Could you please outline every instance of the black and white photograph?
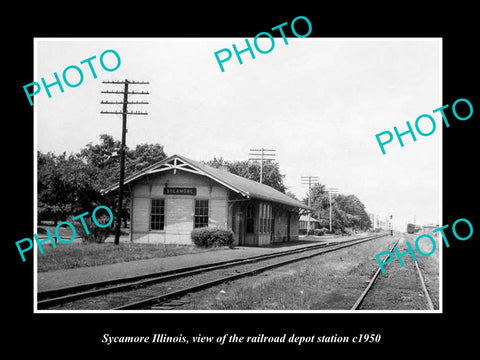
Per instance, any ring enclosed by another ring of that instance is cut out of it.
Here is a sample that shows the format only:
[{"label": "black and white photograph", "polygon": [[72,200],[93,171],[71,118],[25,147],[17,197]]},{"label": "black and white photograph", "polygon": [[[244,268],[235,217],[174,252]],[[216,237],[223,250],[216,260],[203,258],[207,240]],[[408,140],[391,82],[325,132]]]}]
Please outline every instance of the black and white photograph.
[{"label": "black and white photograph", "polygon": [[[18,66],[29,65],[28,72],[15,81],[18,107],[30,117],[22,151],[9,161],[24,165],[9,189],[15,220],[8,225],[8,258],[15,263],[15,300],[19,315],[55,331],[71,326],[74,336],[62,345],[81,343],[101,351],[132,349],[144,351],[243,348],[249,351],[259,344],[268,348],[309,349],[355,347],[369,350],[391,348],[410,325],[429,341],[462,322],[471,300],[477,221],[473,210],[474,140],[478,103],[466,65],[471,65],[471,49],[456,42],[460,37],[445,30],[417,31],[327,31],[318,14],[288,11],[245,22],[237,20],[212,32],[187,24],[179,37],[164,24],[152,32],[99,31],[94,37],[75,32],[34,31],[21,41],[29,50]],[[13,125],[26,129],[24,118]],[[230,23],[222,18],[217,26]]]},{"label": "black and white photograph", "polygon": [[[94,72],[85,63],[62,72],[63,81],[79,85],[73,88],[48,83],[50,94],[37,94],[37,230],[43,253],[36,249],[38,310],[275,311],[370,310],[432,311],[441,309],[438,241],[441,212],[441,125],[441,113],[431,113],[441,105],[441,39],[351,39],[265,38],[257,49],[275,48],[268,54],[260,54],[246,39],[36,39],[37,74],[49,74],[88,57]],[[248,49],[237,54],[244,64],[232,59],[221,72],[211,52],[232,46]],[[376,268],[385,263],[386,276],[381,276],[369,295],[360,297]],[[390,264],[375,254],[391,252]],[[435,122],[418,117],[426,112],[436,116]],[[376,133],[397,135],[390,143]],[[408,243],[417,250],[407,255]],[[393,246],[404,255],[394,255]]]}]

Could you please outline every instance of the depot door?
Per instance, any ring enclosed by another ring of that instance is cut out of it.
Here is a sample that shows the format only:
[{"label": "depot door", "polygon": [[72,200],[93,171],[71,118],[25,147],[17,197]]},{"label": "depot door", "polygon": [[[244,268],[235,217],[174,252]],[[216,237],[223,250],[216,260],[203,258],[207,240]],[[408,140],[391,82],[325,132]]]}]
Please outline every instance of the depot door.
[{"label": "depot door", "polygon": [[238,216],[239,214],[238,229],[238,239],[239,245],[244,245],[245,241],[245,224],[244,211],[241,209],[239,209]]},{"label": "depot door", "polygon": [[290,226],[291,220],[291,212],[289,211],[287,211],[287,241],[290,241],[290,237],[291,225]]}]

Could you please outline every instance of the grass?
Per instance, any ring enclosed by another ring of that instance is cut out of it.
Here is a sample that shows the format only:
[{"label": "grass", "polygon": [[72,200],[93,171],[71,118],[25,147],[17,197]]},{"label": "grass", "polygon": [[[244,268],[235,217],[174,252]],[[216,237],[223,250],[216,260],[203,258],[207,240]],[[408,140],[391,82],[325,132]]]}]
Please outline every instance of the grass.
[{"label": "grass", "polygon": [[335,290],[345,283],[345,277],[330,273],[325,274],[323,270],[314,266],[312,262],[307,266],[301,266],[297,271],[281,274],[277,277],[267,278],[254,286],[250,284],[219,291],[209,299],[199,304],[193,302],[189,305],[194,309],[237,310],[307,310],[323,308],[348,308],[346,304],[353,302],[355,297],[348,294],[340,293]]},{"label": "grass", "polygon": [[215,287],[196,294],[191,294],[186,298],[190,302],[182,308],[194,310],[312,310],[337,309],[348,310],[363,290],[378,266],[373,255],[385,249],[394,240],[390,237],[376,240],[325,254],[321,256],[262,273],[257,276],[242,279]]},{"label": "grass", "polygon": [[[77,234],[76,239],[72,242],[67,244],[59,242],[57,244],[57,248],[53,248],[49,241],[41,245],[45,254],[37,253],[37,272],[43,272],[93,266],[111,264],[146,259],[159,258],[210,251],[224,248],[202,248],[194,245],[158,244],[152,244],[132,243],[128,241],[128,229],[122,228],[121,233],[120,242],[117,246],[113,244],[113,234],[103,243],[82,242]],[[48,228],[53,236],[55,236],[55,226],[49,223],[37,227],[37,235],[46,237]],[[61,226],[58,231],[61,238],[67,241],[72,237],[72,230],[67,226]]]},{"label": "grass", "polygon": [[200,248],[193,245],[174,245],[154,244],[122,243],[115,245],[112,243],[77,243],[74,242],[67,244],[58,243],[56,250],[51,246],[43,246],[44,254],[37,252],[37,271],[42,272],[82,267],[86,267],[138,260],[144,259],[159,258],[210,251],[223,248]]},{"label": "grass", "polygon": [[297,310],[308,309],[311,303],[315,302],[317,295],[315,289],[319,284],[318,275],[315,270],[308,268],[303,268],[297,273],[274,279],[268,282],[262,283],[255,287],[244,287],[235,289],[230,296],[224,296],[222,292],[216,295],[212,308],[224,310],[231,310],[240,309],[244,310],[267,309],[285,310],[286,309]]}]

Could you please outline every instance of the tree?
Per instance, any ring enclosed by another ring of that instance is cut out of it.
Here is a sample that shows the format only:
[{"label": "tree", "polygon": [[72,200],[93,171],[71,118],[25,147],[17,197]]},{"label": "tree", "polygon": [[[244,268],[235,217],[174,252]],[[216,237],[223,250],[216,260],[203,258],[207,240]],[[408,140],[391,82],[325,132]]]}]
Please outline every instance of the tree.
[{"label": "tree", "polygon": [[297,197],[291,190],[287,189],[285,193],[288,196],[294,199],[299,201],[299,199]]},{"label": "tree", "polygon": [[264,164],[263,171],[263,184],[270,186],[274,188],[283,193],[285,193],[287,189],[286,185],[284,183],[284,175],[280,174],[279,164],[275,162],[268,162]]},{"label": "tree", "polygon": [[[314,215],[320,222],[320,227],[324,227],[329,228],[329,219],[330,215],[329,210],[329,196],[325,189],[325,185],[320,183],[316,183],[311,186],[310,191],[310,206],[315,209]],[[304,204],[308,205],[308,191],[306,197],[302,199]]]},{"label": "tree", "polygon": [[[96,174],[93,179],[95,188],[99,191],[119,182],[120,156],[119,154],[121,142],[114,139],[111,135],[103,134],[100,137],[100,143],[94,145],[90,143],[80,151],[80,156],[88,165],[92,167],[92,171]],[[125,178],[167,157],[162,146],[158,143],[154,144],[143,143],[145,144],[139,144],[132,150],[125,145]],[[130,200],[128,191],[126,191],[123,197],[122,206],[123,211],[121,215],[125,227],[129,214],[128,208]],[[118,195],[113,192],[105,195],[104,198],[105,205],[115,210]]]},{"label": "tree", "polygon": [[[100,137],[101,143],[93,145],[92,143],[87,144],[80,152],[79,156],[95,173],[94,179],[92,179],[94,187],[99,191],[114,183],[119,177],[119,154],[121,143],[120,141],[116,140],[110,135],[106,134],[102,134]],[[127,148],[126,146],[126,154],[128,154]]]},{"label": "tree", "polygon": [[[97,173],[95,179],[95,185],[98,190],[105,188],[119,181],[120,157],[119,153],[121,142],[115,139],[110,135],[103,133],[100,137],[100,143],[94,145],[90,142],[80,151],[79,156],[85,163],[93,168]],[[162,146],[158,143],[154,144],[139,144],[132,150],[125,146],[125,176],[127,177],[151,165],[156,162],[163,160],[166,156]]]},{"label": "tree", "polygon": [[[311,206],[319,211],[319,210],[328,209],[329,205],[329,196],[325,189],[325,185],[318,183],[311,185],[310,192],[310,201]],[[306,204],[308,204],[308,192],[306,196],[302,201]]]},{"label": "tree", "polygon": [[153,144],[143,143],[145,144],[138,144],[134,150],[128,150],[126,158],[126,176],[128,176],[142,170],[147,167],[166,158],[163,146],[157,143]]},{"label": "tree", "polygon": [[[332,197],[331,211],[332,215],[332,231],[339,231],[344,232],[347,228],[360,229],[362,230],[367,229],[371,226],[370,219],[363,203],[355,195],[349,195],[337,194]],[[316,215],[321,227],[330,227],[330,202],[329,195],[325,190],[325,185],[321,184],[314,184],[311,188],[310,193],[311,201],[311,205],[315,210]],[[302,200],[306,205],[308,202],[308,196]]]},{"label": "tree", "polygon": [[212,160],[206,161],[205,160],[204,164],[215,168],[227,168],[229,164],[230,163],[222,158],[224,157],[220,157],[218,158],[214,157]]},{"label": "tree", "polygon": [[356,196],[352,195],[345,195],[339,194],[335,196],[335,201],[339,208],[349,215],[347,218],[347,227],[351,227],[357,229],[368,229],[371,225],[370,218],[368,214],[365,210],[365,206]]},{"label": "tree", "polygon": [[59,156],[51,152],[44,154],[39,151],[37,153],[37,165],[38,175],[37,192],[38,196],[37,200],[39,220],[50,219],[56,222],[66,220],[68,216],[90,210],[98,204],[101,198],[99,193],[93,186],[91,180],[94,174],[91,168],[84,163],[77,155],[71,154],[67,156],[65,152]]},{"label": "tree", "polygon": [[[76,154],[65,155],[67,154],[56,155],[51,152],[45,154],[37,152],[38,176],[38,203],[39,219],[65,220],[67,216],[80,214],[86,211],[90,211],[98,205],[105,205],[114,210],[118,196],[114,193],[110,193],[104,196],[100,195],[100,190],[118,182],[119,176],[119,159],[120,141],[114,139],[111,135],[103,134],[100,137],[100,143],[96,144],[89,143]],[[138,145],[132,150],[125,146],[126,171],[124,175],[128,176],[147,167],[156,162],[163,160],[166,156],[162,146],[158,144],[145,144]],[[122,217],[125,223],[128,217],[129,197],[128,193],[124,196]]]},{"label": "tree", "polygon": [[[229,161],[225,160],[221,157],[218,158],[214,157],[215,159],[204,162],[206,165],[217,168],[223,168],[232,173],[239,176],[258,182],[260,181],[260,165],[258,162],[244,161]],[[279,164],[275,162],[265,162],[263,169],[263,184],[270,186],[283,193],[285,193],[287,189],[284,183],[284,175],[280,174]]]}]

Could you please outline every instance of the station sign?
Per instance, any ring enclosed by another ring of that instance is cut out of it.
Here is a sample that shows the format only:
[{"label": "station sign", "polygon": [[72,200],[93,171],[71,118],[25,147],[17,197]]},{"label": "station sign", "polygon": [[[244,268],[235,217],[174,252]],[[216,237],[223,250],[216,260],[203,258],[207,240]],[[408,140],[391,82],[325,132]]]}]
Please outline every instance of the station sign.
[{"label": "station sign", "polygon": [[196,195],[196,188],[192,187],[165,187],[164,190],[164,195]]}]

